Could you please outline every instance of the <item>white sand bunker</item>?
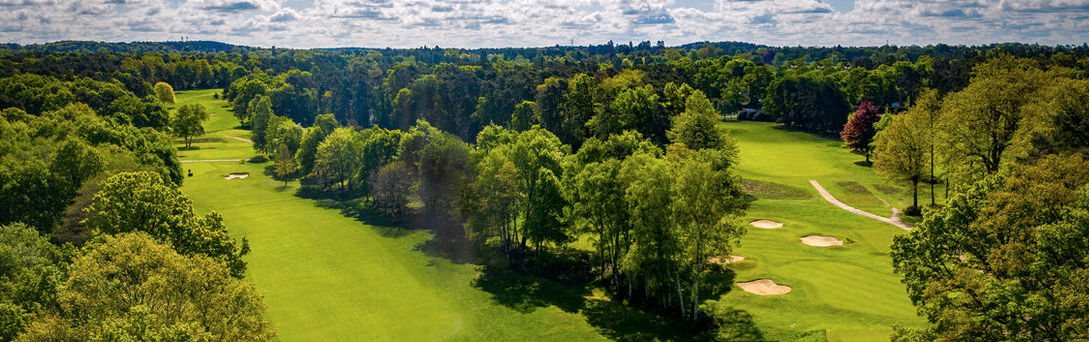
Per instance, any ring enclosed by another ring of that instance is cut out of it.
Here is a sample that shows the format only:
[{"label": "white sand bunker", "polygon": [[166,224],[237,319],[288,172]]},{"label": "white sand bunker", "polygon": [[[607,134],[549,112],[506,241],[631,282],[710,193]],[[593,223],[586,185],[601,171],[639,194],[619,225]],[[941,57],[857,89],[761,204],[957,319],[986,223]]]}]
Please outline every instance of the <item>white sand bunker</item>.
[{"label": "white sand bunker", "polygon": [[238,178],[238,179],[242,178],[246,178],[250,175],[247,173],[232,173],[225,177],[224,178],[229,180]]},{"label": "white sand bunker", "polygon": [[791,291],[791,287],[777,284],[772,279],[760,279],[752,281],[739,283],[736,284],[742,289],[747,292],[759,295],[780,295],[788,293]]},{"label": "white sand bunker", "polygon": [[843,241],[839,240],[834,237],[828,236],[820,236],[813,235],[807,236],[801,238],[803,244],[810,245],[808,246],[825,247],[830,246],[843,245]]},{"label": "white sand bunker", "polygon": [[777,229],[782,227],[783,223],[773,221],[769,220],[762,219],[760,220],[753,221],[749,223],[755,227],[765,229]]},{"label": "white sand bunker", "polygon": [[709,262],[719,264],[725,265],[737,263],[742,261],[745,257],[734,255],[728,256],[718,256],[712,257],[708,259]]}]

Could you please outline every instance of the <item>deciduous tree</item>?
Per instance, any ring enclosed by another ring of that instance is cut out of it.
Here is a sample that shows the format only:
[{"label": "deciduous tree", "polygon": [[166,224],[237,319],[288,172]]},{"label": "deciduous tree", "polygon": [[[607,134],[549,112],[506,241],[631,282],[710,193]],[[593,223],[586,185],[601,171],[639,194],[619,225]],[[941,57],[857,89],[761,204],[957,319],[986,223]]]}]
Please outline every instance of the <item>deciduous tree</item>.
[{"label": "deciduous tree", "polygon": [[203,105],[197,104],[188,104],[180,107],[171,119],[171,127],[175,135],[185,139],[185,147],[190,149],[193,138],[204,134],[203,122],[209,118],[209,114],[206,111]]},{"label": "deciduous tree", "polygon": [[874,126],[881,118],[877,108],[873,106],[872,102],[866,101],[862,101],[855,113],[850,118],[840,134],[841,138],[845,143],[845,147],[852,152],[860,152],[864,154],[867,163],[870,163],[870,157],[873,146],[872,145],[876,130]]}]

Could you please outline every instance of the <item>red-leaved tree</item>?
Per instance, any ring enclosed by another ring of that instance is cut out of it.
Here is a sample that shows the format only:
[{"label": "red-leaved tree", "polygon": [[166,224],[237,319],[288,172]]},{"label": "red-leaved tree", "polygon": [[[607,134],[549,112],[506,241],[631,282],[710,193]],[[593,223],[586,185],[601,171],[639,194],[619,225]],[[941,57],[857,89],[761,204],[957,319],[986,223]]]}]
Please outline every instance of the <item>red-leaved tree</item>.
[{"label": "red-leaved tree", "polygon": [[870,162],[870,156],[872,149],[872,144],[876,131],[874,124],[878,122],[881,118],[879,111],[870,101],[862,101],[856,112],[845,125],[840,137],[846,142],[846,148],[853,152],[861,152],[865,154],[867,164]]}]

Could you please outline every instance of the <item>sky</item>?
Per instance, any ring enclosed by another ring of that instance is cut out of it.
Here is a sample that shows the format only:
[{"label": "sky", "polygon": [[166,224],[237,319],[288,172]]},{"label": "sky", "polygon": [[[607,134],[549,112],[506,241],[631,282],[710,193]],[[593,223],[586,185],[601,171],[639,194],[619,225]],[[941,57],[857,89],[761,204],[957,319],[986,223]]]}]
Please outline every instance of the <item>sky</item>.
[{"label": "sky", "polygon": [[1003,42],[1038,43],[1048,45],[1080,45],[1089,41],[1089,0],[431,0],[0,0],[0,43],[30,44],[63,40],[87,40],[117,42],[142,41],[212,40],[248,46],[305,48],[326,47],[520,47],[601,44],[611,40],[618,43],[663,40],[669,47],[699,41],[739,41],[776,46],[848,46],[954,44],[976,45]]}]

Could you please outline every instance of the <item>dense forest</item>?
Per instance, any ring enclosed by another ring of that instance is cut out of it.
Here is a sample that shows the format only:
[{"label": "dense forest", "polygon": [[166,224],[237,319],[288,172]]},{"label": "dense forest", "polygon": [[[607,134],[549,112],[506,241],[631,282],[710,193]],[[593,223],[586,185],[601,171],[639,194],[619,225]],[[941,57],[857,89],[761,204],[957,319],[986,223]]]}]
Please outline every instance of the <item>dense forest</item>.
[{"label": "dense forest", "polygon": [[[154,335],[182,339],[268,340],[274,333],[262,316],[263,304],[243,278],[248,244],[231,238],[217,213],[198,215],[179,188],[185,178],[176,154],[178,139],[188,147],[207,115],[197,106],[168,111],[176,90],[215,88],[252,135],[254,148],[281,180],[300,179],[307,194],[362,205],[389,218],[432,229],[441,248],[503,263],[514,271],[543,273],[561,263],[581,264],[610,295],[639,307],[673,314],[714,335],[760,340],[759,332],[735,331],[703,302],[722,291],[706,279],[726,270],[708,259],[728,254],[745,231],[738,218],[752,201],[733,169],[739,153],[722,119],[772,121],[814,134],[842,136],[848,148],[865,155],[882,178],[912,186],[946,184],[949,201],[912,206],[907,213],[925,216],[913,233],[897,238],[891,254],[914,302],[933,325],[923,330],[897,329],[896,340],[1064,340],[1088,337],[1089,225],[1085,224],[1089,187],[1089,47],[1023,45],[830,48],[772,47],[740,43],[697,43],[673,48],[648,42],[577,47],[486,49],[346,49],[304,50],[242,47],[212,42],[106,44],[87,42],[0,46],[0,224],[4,225],[0,245],[3,341],[116,340]],[[595,250],[583,259],[571,257],[566,245],[586,236]],[[161,298],[150,304],[134,298]]]}]

